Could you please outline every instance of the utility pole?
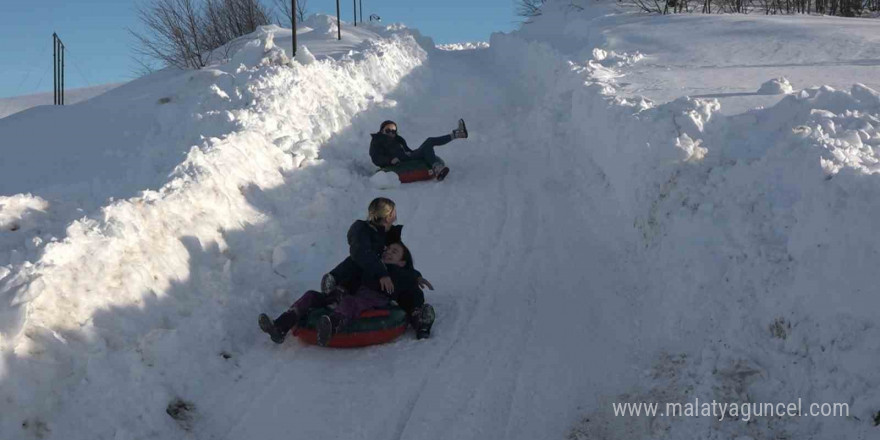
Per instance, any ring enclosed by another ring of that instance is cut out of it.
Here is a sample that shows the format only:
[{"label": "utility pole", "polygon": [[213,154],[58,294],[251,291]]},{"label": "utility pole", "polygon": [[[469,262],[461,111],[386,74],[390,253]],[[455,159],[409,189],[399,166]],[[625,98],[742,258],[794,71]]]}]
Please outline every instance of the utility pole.
[{"label": "utility pole", "polygon": [[61,94],[61,105],[64,105],[65,97],[64,77],[65,73],[64,65],[65,55],[65,48],[63,44],[59,38],[59,44],[61,44],[61,52],[60,50],[61,58],[61,90],[60,88]]},{"label": "utility pole", "polygon": [[354,20],[354,25],[356,28],[357,24],[357,13],[358,15],[357,8],[357,0],[353,0],[353,4]]},{"label": "utility pole", "polygon": [[290,58],[295,58],[296,54],[297,46],[296,22],[297,8],[296,10],[297,4],[296,0],[291,0],[291,12],[292,34],[292,57]]},{"label": "utility pole", "polygon": [[342,41],[341,40],[341,26],[340,9],[340,5],[339,0],[336,0],[337,21],[338,35],[338,40]]},{"label": "utility pole", "polygon": [[57,48],[58,50],[57,41],[57,34],[53,32],[53,104],[56,105],[58,104],[58,85],[57,60]]},{"label": "utility pole", "polygon": [[63,43],[57,35],[57,33],[53,33],[53,77],[54,99],[53,103],[56,105],[64,105],[64,52],[65,47]]}]

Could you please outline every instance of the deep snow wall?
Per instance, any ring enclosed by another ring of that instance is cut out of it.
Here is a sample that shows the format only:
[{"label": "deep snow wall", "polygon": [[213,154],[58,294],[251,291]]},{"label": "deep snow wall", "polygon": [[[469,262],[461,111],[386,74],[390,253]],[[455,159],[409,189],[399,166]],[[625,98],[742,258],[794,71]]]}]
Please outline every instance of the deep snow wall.
[{"label": "deep snow wall", "polygon": [[[845,92],[821,86],[796,92],[772,107],[730,117],[719,116],[717,100],[683,98],[661,105],[621,93],[616,80],[627,65],[638,62],[642,54],[616,54],[602,49],[601,26],[589,27],[606,17],[604,9],[578,11],[553,3],[531,28],[509,35],[493,34],[490,51],[496,62],[509,70],[498,74],[512,88],[525,90],[522,116],[523,134],[535,144],[553,148],[586,171],[601,174],[607,186],[589,189],[605,199],[607,211],[594,213],[609,229],[601,232],[613,245],[626,250],[643,275],[642,307],[652,312],[637,319],[648,366],[642,385],[597,399],[597,408],[571,432],[574,436],[620,438],[678,438],[715,435],[788,436],[827,436],[845,432],[848,439],[868,435],[880,404],[876,390],[880,376],[869,368],[865,356],[878,351],[878,336],[873,317],[878,304],[871,272],[880,246],[872,225],[880,206],[876,145],[880,145],[878,93],[857,83]],[[850,405],[849,417],[791,419],[758,417],[749,423],[703,419],[654,419],[647,421],[611,415],[610,401],[686,401],[693,396],[727,402],[844,402]]]},{"label": "deep snow wall", "polygon": [[[170,399],[162,378],[169,378],[180,391],[217,376],[222,358],[216,354],[216,336],[224,334],[224,318],[237,302],[253,299],[228,290],[232,255],[227,253],[224,236],[247,225],[259,225],[266,217],[253,207],[248,188],[271,188],[284,183],[285,174],[304,165],[319,163],[317,145],[348,125],[356,114],[383,102],[383,97],[424,61],[427,52],[408,31],[388,32],[385,38],[366,41],[360,50],[337,61],[303,57],[291,63],[273,42],[275,29],[265,28],[244,44],[228,63],[193,72],[185,91],[212,97],[216,105],[215,115],[232,122],[229,133],[207,138],[192,149],[159,191],[144,191],[141,196],[114,202],[96,214],[69,225],[64,241],[49,243],[38,262],[20,262],[12,273],[1,273],[0,294],[5,301],[0,341],[3,351],[0,371],[6,380],[0,390],[3,409],[0,431],[40,438],[76,433],[81,438],[126,438],[126,432],[167,436],[179,429],[163,410]],[[194,257],[209,259],[216,272],[192,273]],[[213,327],[181,331],[194,313]],[[192,131],[213,119],[191,114]],[[192,347],[185,353],[176,352],[179,346]],[[117,423],[94,423],[100,420],[122,421]],[[212,124],[200,129],[212,133]],[[227,279],[216,279],[214,273],[221,273]],[[139,304],[144,313],[131,309]]]}]

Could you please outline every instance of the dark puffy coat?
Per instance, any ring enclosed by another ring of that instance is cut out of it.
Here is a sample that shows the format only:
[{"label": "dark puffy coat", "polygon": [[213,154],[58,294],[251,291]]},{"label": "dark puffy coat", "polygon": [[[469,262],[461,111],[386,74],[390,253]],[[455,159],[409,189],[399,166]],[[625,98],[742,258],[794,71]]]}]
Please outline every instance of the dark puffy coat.
[{"label": "dark puffy coat", "polygon": [[370,155],[373,163],[380,168],[391,166],[392,159],[396,158],[401,161],[407,161],[410,155],[413,151],[408,146],[404,138],[400,136],[391,137],[380,133],[371,134]]},{"label": "dark puffy coat", "polygon": [[[387,232],[365,220],[356,220],[351,226],[348,232],[347,237],[350,248],[350,256],[363,272],[365,280],[377,280],[388,275],[388,271],[381,259],[382,253],[387,245],[401,241],[402,225],[393,226]],[[407,267],[413,267],[410,256],[407,262]]]},{"label": "dark puffy coat", "polygon": [[[386,266],[389,275],[394,285],[394,292],[388,298],[395,300],[402,309],[409,315],[418,308],[422,306],[425,302],[424,293],[419,285],[418,280],[422,274],[411,265],[411,257],[407,259],[407,265],[403,267],[392,265]],[[382,292],[381,287],[377,279],[366,277],[361,287],[377,292]]]},{"label": "dark puffy coat", "polygon": [[[395,292],[402,291],[422,291],[417,281],[421,276],[420,272],[416,270],[407,262],[407,266],[401,267],[392,265],[386,267],[387,272],[393,283],[395,288]],[[362,285],[376,291],[382,291],[378,279],[367,278],[363,280]]]}]

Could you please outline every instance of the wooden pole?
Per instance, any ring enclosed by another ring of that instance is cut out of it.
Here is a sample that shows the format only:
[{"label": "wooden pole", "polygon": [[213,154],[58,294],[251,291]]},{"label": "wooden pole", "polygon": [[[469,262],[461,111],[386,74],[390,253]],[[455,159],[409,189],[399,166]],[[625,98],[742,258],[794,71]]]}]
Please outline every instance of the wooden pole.
[{"label": "wooden pole", "polygon": [[337,21],[338,35],[338,40],[341,40],[341,26],[340,9],[340,5],[339,0],[336,0]]}]

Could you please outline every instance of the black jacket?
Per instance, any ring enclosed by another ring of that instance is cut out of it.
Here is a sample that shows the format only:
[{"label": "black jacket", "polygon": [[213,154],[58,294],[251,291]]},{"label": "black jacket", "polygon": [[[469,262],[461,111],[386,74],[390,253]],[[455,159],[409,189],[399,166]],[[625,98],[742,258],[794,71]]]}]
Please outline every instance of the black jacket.
[{"label": "black jacket", "polygon": [[370,156],[374,164],[381,168],[391,166],[392,159],[396,158],[402,161],[407,160],[413,151],[408,146],[404,138],[400,136],[390,137],[380,133],[371,134],[372,140],[370,146]]},{"label": "black jacket", "polygon": [[[394,285],[395,297],[407,294],[408,293],[413,294],[417,292],[423,295],[417,279],[421,277],[420,271],[415,270],[413,266],[408,261],[405,267],[393,266],[387,266],[387,271]],[[382,290],[379,284],[378,279],[366,278],[362,285],[375,291],[381,292]]]},{"label": "black jacket", "polygon": [[[364,280],[372,279],[377,280],[388,275],[388,271],[381,259],[382,253],[387,245],[401,240],[402,225],[394,226],[387,232],[365,220],[356,220],[351,226],[348,232],[347,237],[350,248],[350,256],[363,271]],[[412,267],[412,263],[408,260],[407,265]]]}]

